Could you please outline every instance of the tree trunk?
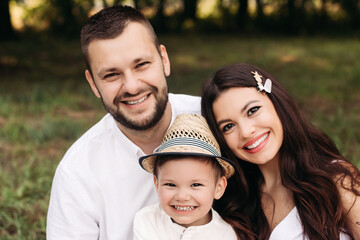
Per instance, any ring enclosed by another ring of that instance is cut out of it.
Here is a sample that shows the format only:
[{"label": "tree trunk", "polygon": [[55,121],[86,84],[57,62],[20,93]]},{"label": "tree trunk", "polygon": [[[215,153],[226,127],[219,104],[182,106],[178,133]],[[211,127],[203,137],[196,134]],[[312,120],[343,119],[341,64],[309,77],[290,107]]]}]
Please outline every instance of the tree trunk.
[{"label": "tree trunk", "polygon": [[185,19],[189,19],[196,20],[196,16],[197,0],[184,0],[184,5],[183,18]]},{"label": "tree trunk", "polygon": [[11,39],[15,37],[15,35],[11,22],[10,12],[9,5],[9,0],[1,0],[0,3],[0,21],[1,25],[0,30],[0,39],[3,40],[7,40]]},{"label": "tree trunk", "polygon": [[195,21],[197,20],[196,17],[197,4],[198,0],[183,0],[183,4],[184,8],[182,13],[180,16],[178,23],[178,30],[181,30],[185,21],[190,19],[191,20]]},{"label": "tree trunk", "polygon": [[239,0],[239,7],[237,13],[237,17],[239,30],[240,29],[246,28],[245,27],[247,23],[248,17],[248,0]]},{"label": "tree trunk", "polygon": [[55,5],[59,10],[59,17],[57,20],[56,24],[57,30],[61,32],[64,36],[71,36],[78,33],[79,27],[76,20],[74,14],[73,16],[74,1],[72,0],[58,0],[54,1]]},{"label": "tree trunk", "polygon": [[256,4],[257,18],[258,22],[262,23],[263,21],[264,16],[263,9],[263,4],[261,0],[256,0]]},{"label": "tree trunk", "polygon": [[342,7],[347,13],[351,26],[355,28],[359,28],[360,26],[360,10],[358,6],[358,0],[341,0],[340,2],[342,6]]},{"label": "tree trunk", "polygon": [[296,17],[295,0],[288,0],[287,5],[287,32],[289,33],[293,33],[297,32],[295,20]]},{"label": "tree trunk", "polygon": [[167,27],[165,23],[166,22],[164,14],[164,10],[165,0],[159,0],[157,11],[154,20],[154,27],[158,33],[161,32],[165,32],[167,31]]}]

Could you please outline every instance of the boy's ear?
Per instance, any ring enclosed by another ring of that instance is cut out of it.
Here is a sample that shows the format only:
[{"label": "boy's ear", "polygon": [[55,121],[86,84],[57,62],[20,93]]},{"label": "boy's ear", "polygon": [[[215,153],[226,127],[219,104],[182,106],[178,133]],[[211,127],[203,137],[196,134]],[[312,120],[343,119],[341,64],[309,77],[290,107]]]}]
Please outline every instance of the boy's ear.
[{"label": "boy's ear", "polygon": [[153,179],[156,190],[157,192],[158,190],[158,181],[156,176],[154,174]]},{"label": "boy's ear", "polygon": [[221,198],[225,191],[227,184],[227,180],[225,176],[223,176],[219,178],[217,184],[216,182],[215,190],[214,199],[218,200],[219,199]]}]

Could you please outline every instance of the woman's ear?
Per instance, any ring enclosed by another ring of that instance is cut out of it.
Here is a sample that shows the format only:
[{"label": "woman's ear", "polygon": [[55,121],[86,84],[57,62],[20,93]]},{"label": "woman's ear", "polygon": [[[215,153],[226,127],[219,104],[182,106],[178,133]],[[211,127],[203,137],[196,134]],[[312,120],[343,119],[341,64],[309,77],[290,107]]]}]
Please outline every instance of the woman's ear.
[{"label": "woman's ear", "polygon": [[227,180],[225,176],[223,176],[219,178],[216,184],[215,189],[214,200],[215,198],[217,200],[221,198],[225,191],[227,184]]}]

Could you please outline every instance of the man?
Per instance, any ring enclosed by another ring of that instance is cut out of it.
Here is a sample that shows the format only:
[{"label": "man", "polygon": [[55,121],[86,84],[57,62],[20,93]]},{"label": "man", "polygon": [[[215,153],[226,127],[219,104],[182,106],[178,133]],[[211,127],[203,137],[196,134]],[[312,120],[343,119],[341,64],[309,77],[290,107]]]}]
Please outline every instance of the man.
[{"label": "man", "polygon": [[152,153],[159,144],[171,123],[179,113],[200,113],[200,98],[183,95],[168,94],[166,78],[170,73],[170,64],[165,47],[159,44],[156,36],[148,20],[141,13],[130,7],[118,6],[104,9],[90,18],[81,31],[81,42],[87,68],[84,74],[95,95],[101,99],[108,114],[81,137],[67,152],[57,168],[53,183],[47,219],[47,239],[120,239],[129,240],[133,239],[132,224],[135,213],[144,206],[157,201],[151,175],[142,170],[138,163],[139,157]]}]

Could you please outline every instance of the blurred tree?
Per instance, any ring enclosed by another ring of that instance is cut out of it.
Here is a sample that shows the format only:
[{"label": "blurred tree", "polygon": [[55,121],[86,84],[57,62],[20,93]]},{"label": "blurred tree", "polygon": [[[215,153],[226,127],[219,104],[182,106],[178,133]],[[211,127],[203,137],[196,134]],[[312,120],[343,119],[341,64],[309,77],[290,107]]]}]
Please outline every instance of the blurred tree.
[{"label": "blurred tree", "polygon": [[239,4],[239,5],[237,13],[237,21],[239,29],[244,29],[246,26],[249,18],[248,11],[248,0],[238,0]]},{"label": "blurred tree", "polygon": [[75,33],[78,29],[76,20],[73,14],[74,4],[73,0],[51,0],[58,11],[58,17],[55,19],[53,19],[53,24],[56,25],[57,29],[61,32],[67,35],[71,35]]},{"label": "blurred tree", "polygon": [[157,32],[165,32],[168,30],[166,25],[165,23],[166,21],[164,13],[165,3],[167,1],[163,0],[159,0],[155,16],[153,22],[155,29],[156,27]]},{"label": "blurred tree", "polygon": [[50,30],[56,34],[60,34],[66,37],[78,36],[81,27],[88,17],[88,14],[94,6],[94,0],[50,0],[50,3],[45,10],[44,9],[46,18],[50,23]]},{"label": "blurred tree", "polygon": [[111,4],[110,2],[109,4],[107,0],[102,0],[103,7],[116,6],[122,4],[123,0],[115,0],[111,1]]},{"label": "blurred tree", "polygon": [[263,7],[263,3],[262,0],[256,0],[256,11],[257,15],[256,19],[260,24],[263,23],[264,17]]},{"label": "blurred tree", "polygon": [[197,19],[196,14],[197,10],[197,6],[198,0],[182,0],[183,2],[183,10],[179,18],[178,25],[178,30],[180,30],[184,27],[184,23],[189,20],[195,23]]},{"label": "blurred tree", "polygon": [[358,0],[340,0],[340,3],[345,11],[346,11],[349,22],[351,26],[357,29],[359,29],[360,27],[360,1]]},{"label": "blurred tree", "polygon": [[16,36],[15,35],[11,22],[11,19],[9,5],[9,0],[1,0],[0,3],[0,24],[1,22],[0,29],[0,39],[3,40],[7,40],[12,39]]}]

